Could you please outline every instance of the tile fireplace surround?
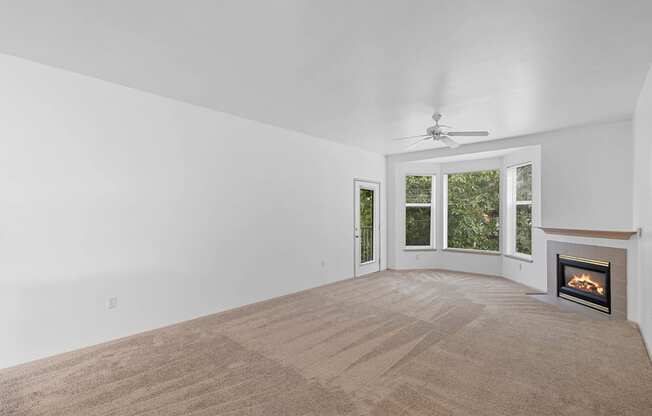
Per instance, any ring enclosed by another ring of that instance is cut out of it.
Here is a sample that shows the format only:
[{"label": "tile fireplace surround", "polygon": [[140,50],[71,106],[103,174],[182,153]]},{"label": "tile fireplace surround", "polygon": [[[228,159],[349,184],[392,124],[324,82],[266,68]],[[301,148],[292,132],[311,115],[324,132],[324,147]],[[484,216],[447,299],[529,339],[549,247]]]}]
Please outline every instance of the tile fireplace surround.
[{"label": "tile fireplace surround", "polygon": [[[590,315],[599,318],[617,320],[627,320],[627,250],[623,248],[608,247],[580,244],[549,240],[547,244],[547,293],[542,300],[559,305],[565,309]],[[611,263],[611,314],[607,314],[589,308],[580,304],[557,297],[557,254],[596,260],[607,261]]]}]

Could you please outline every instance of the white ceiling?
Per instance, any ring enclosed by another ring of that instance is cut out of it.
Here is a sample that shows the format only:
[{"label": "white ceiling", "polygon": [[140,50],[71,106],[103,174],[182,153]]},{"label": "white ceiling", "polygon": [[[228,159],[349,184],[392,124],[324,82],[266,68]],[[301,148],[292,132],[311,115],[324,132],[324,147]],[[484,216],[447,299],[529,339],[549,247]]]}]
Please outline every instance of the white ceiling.
[{"label": "white ceiling", "polygon": [[559,0],[469,1],[453,0],[395,1],[301,1],[129,0],[95,1],[91,0],[0,1],[0,51],[169,97],[383,153],[404,152],[408,143],[391,142],[390,138],[421,133],[431,123],[430,116],[436,109],[444,114],[443,122],[459,129],[490,129],[490,140],[599,121],[629,118],[652,57],[652,0]]}]

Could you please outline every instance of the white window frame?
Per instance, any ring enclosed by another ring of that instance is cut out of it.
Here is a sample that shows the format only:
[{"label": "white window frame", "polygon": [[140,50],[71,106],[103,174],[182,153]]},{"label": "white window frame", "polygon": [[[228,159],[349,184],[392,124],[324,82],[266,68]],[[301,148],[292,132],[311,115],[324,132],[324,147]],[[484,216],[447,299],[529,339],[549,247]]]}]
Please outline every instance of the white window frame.
[{"label": "white window frame", "polygon": [[[403,196],[403,227],[404,249],[405,251],[416,250],[435,250],[436,248],[436,198],[436,174],[428,173],[406,173],[403,178],[403,185],[404,189]],[[407,229],[407,207],[430,207],[430,245],[420,246],[408,246],[406,237]],[[431,177],[431,199],[430,203],[407,203],[407,191],[406,182],[408,176],[427,176]]]},{"label": "white window frame", "polygon": [[[534,223],[534,206],[533,201],[534,191],[532,183],[531,198],[529,201],[521,201],[517,200],[517,172],[518,168],[530,165],[532,168],[532,174],[534,177],[534,165],[532,161],[528,161],[507,167],[507,225],[508,253],[509,255],[531,261],[533,254],[519,253],[516,247],[516,224],[517,206],[528,205],[531,207],[532,222]],[[534,252],[534,248],[532,243],[532,252]],[[531,235],[533,236],[533,231]]]},{"label": "white window frame", "polygon": [[[499,250],[484,250],[450,247],[448,245],[448,179],[449,175],[478,172],[491,171],[499,171],[499,181],[501,180],[502,172],[499,167],[486,168],[469,170],[453,171],[442,175],[442,219],[443,247],[444,251],[462,252],[493,255],[501,255],[503,242],[502,233],[499,233]],[[501,199],[502,189],[499,193],[499,215],[501,215],[499,224],[502,224],[502,198]]]}]

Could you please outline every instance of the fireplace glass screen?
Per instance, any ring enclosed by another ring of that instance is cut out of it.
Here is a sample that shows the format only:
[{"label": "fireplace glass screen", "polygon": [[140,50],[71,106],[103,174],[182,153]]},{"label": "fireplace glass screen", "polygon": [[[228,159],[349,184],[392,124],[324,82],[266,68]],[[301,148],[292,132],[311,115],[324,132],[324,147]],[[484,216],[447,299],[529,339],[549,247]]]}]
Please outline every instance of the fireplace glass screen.
[{"label": "fireplace glass screen", "polygon": [[558,255],[558,296],[594,309],[607,313],[611,313],[610,296],[610,263],[605,261],[581,258],[563,255]]},{"label": "fireplace glass screen", "polygon": [[606,277],[605,273],[597,272],[570,266],[566,266],[564,269],[565,286],[572,288],[597,296],[606,297]]}]

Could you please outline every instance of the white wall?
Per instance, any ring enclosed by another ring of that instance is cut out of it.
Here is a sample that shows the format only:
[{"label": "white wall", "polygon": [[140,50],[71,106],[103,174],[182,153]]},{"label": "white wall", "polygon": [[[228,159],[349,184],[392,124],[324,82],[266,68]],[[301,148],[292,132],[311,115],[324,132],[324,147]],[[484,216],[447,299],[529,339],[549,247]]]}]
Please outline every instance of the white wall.
[{"label": "white wall", "polygon": [[[353,275],[353,177],[384,181],[385,159],[379,155],[167,99],[0,54],[0,284],[0,367],[6,366],[346,278]],[[118,296],[118,309],[107,311],[106,302],[109,296]],[[386,235],[382,205],[382,236]],[[383,240],[381,259],[386,259]]]},{"label": "white wall", "polygon": [[632,183],[633,139],[631,122],[587,126],[541,135],[542,151],[542,218],[543,226],[564,228],[582,228],[602,230],[631,230],[633,226],[633,187]]},{"label": "white wall", "polygon": [[648,347],[648,352],[652,355],[652,69],[651,67],[637,104],[634,121],[635,149],[635,173],[634,177],[635,191],[635,222],[637,226],[642,228],[642,235],[639,241],[638,273],[640,277],[640,289],[639,296],[641,308],[641,317],[640,324],[641,330]]}]

